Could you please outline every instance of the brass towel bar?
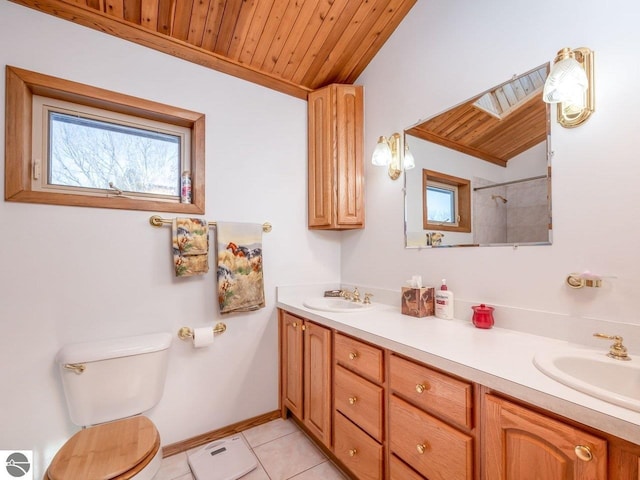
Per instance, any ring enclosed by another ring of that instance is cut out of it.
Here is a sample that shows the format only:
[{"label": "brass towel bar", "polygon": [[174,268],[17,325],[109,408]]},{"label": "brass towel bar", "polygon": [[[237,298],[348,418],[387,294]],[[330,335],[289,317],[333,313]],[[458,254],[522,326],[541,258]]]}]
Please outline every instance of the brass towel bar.
[{"label": "brass towel bar", "polygon": [[[194,332],[192,328],[188,327],[181,327],[178,332],[178,337],[182,340],[187,340],[193,338]],[[224,323],[220,322],[213,327],[213,331],[214,335],[221,334],[225,332],[227,327]]]},{"label": "brass towel bar", "polygon": [[[149,220],[150,224],[155,227],[160,227],[164,225],[170,225],[173,220],[171,219],[164,219],[157,215],[152,215]],[[262,226],[263,232],[267,233],[272,230],[272,225],[266,221]],[[218,224],[215,222],[208,222],[209,227],[214,227]]]}]

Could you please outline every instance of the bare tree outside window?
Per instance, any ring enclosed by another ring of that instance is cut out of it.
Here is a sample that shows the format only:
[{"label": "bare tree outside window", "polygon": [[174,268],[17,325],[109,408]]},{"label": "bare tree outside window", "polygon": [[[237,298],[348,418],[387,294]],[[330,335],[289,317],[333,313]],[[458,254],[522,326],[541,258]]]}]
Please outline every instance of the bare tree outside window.
[{"label": "bare tree outside window", "polygon": [[57,112],[49,111],[49,184],[111,190],[115,189],[127,192],[173,196],[180,196],[180,172],[181,136],[168,134],[155,131]]}]

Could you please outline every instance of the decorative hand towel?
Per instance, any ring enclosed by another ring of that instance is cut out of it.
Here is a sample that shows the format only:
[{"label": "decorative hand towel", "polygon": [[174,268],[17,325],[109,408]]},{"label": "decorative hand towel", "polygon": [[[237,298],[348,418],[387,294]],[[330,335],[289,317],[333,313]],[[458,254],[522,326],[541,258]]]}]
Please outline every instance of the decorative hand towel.
[{"label": "decorative hand towel", "polygon": [[209,235],[208,223],[204,220],[193,218],[175,218],[172,223],[172,232],[173,254],[176,277],[199,275],[207,273],[209,268],[208,263]]},{"label": "decorative hand towel", "polygon": [[219,306],[222,314],[233,312],[256,310],[265,306],[262,261],[262,225],[258,224],[217,222],[216,232],[217,236],[217,254],[218,262],[217,273]]}]

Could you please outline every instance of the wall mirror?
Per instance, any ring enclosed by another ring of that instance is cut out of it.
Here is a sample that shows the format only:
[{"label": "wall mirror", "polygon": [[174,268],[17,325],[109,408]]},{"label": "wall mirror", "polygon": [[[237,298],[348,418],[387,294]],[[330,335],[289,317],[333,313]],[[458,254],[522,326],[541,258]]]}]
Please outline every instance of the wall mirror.
[{"label": "wall mirror", "polygon": [[415,159],[415,168],[405,171],[405,234],[406,248],[508,245],[551,245],[551,159],[548,105],[543,102],[541,93],[549,68],[549,64],[544,64],[474,97],[444,112],[405,129],[405,140]]}]

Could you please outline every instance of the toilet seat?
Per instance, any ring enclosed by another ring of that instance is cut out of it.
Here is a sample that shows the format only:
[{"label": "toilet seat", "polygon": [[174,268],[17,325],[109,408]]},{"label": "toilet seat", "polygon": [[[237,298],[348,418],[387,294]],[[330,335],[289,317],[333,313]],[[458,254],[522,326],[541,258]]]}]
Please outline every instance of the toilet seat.
[{"label": "toilet seat", "polygon": [[55,456],[44,477],[49,480],[68,480],[72,479],[95,480],[128,480],[143,470],[156,456],[160,448],[160,437],[154,424],[145,416],[136,416],[83,429],[70,438]]}]

